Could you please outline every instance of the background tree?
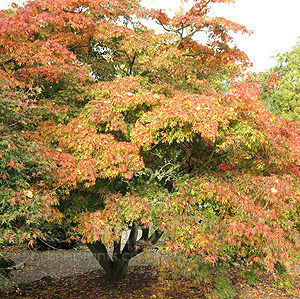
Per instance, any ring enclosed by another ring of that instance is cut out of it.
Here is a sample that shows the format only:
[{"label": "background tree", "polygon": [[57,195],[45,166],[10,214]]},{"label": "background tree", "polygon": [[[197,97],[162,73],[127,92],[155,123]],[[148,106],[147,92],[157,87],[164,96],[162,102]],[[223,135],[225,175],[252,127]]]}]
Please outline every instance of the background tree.
[{"label": "background tree", "polygon": [[[10,131],[9,136],[15,135],[24,139],[24,147],[32,144],[46,171],[39,174],[39,180],[27,180],[32,187],[36,181],[38,188],[28,191],[28,186],[17,185],[26,195],[50,194],[50,202],[41,197],[41,206],[50,209],[48,218],[70,223],[91,250],[110,279],[117,280],[126,277],[129,259],[158,242],[163,233],[167,236],[162,240],[161,251],[170,254],[169,268],[175,276],[192,278],[198,283],[204,283],[216,296],[231,297],[235,294],[226,272],[233,268],[249,278],[265,272],[280,274],[299,257],[299,156],[300,128],[298,124],[277,117],[268,112],[262,100],[260,85],[251,78],[240,79],[249,61],[245,54],[231,45],[231,32],[248,32],[245,27],[222,18],[208,17],[211,3],[234,1],[196,1],[189,11],[180,13],[171,18],[161,11],[143,9],[137,1],[116,1],[112,4],[102,1],[62,1],[30,1],[24,8],[15,8],[1,13],[0,55],[2,73],[16,82],[21,93],[35,92],[34,103],[35,113],[30,114],[30,123]],[[143,18],[153,18],[166,32],[159,35],[142,24]],[[207,37],[204,44],[196,40],[204,31]],[[129,231],[129,238],[122,243],[123,231]],[[110,243],[114,245],[111,253],[107,248]],[[5,204],[10,207],[10,199],[6,198]],[[12,106],[18,99],[12,98]]]},{"label": "background tree", "polygon": [[296,44],[291,51],[284,53],[280,54],[279,52],[276,57],[277,61],[277,65],[273,68],[268,71],[270,73],[274,73],[273,78],[276,73],[278,79],[277,84],[273,86],[276,89],[266,90],[263,94],[263,98],[269,110],[273,113],[284,118],[294,121],[300,121],[300,59],[299,61],[300,54],[300,45],[298,40]]}]

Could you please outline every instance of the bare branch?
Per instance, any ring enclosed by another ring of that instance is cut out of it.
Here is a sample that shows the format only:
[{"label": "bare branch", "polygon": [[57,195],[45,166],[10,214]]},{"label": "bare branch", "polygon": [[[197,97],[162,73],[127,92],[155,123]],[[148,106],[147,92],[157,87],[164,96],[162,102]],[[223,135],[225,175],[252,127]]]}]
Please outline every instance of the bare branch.
[{"label": "bare branch", "polygon": [[114,240],[114,244],[113,257],[116,257],[120,255],[121,253],[121,244],[120,240],[116,240],[115,242]]},{"label": "bare branch", "polygon": [[141,240],[147,241],[148,240],[149,230],[149,226],[146,226],[142,227],[142,233]]},{"label": "bare branch", "polygon": [[153,245],[157,243],[161,236],[162,236],[163,232],[159,230],[156,230],[150,237],[147,242],[147,243],[151,243]]},{"label": "bare branch", "polygon": [[[192,154],[193,150],[193,145],[186,154],[185,158],[179,163],[177,164],[173,164],[169,162],[161,167],[159,170],[157,170],[154,172],[146,183],[146,185],[148,185],[154,182],[157,177],[162,176],[168,176],[180,168],[185,165],[185,164],[190,158]],[[172,165],[168,170],[164,171],[162,171],[166,166],[170,166],[168,165]]]},{"label": "bare branch", "polygon": [[210,52],[210,51],[215,49],[215,47],[212,47],[206,50],[201,50],[194,52],[190,54],[183,54],[183,56],[190,56],[195,58],[201,54],[207,54],[214,55],[208,52]]},{"label": "bare branch", "polygon": [[132,74],[133,67],[135,60],[137,56],[136,54],[135,54],[131,62],[130,63],[130,68],[129,73]]}]

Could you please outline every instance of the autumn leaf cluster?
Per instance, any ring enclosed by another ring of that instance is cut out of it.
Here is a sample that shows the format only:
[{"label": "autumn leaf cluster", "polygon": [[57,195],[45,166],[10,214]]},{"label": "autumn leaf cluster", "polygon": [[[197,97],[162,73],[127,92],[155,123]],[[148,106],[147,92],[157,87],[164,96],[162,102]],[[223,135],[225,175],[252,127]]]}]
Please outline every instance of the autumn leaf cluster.
[{"label": "autumn leaf cluster", "polygon": [[[299,258],[299,212],[300,125],[270,114],[261,98],[262,86],[253,77],[245,75],[245,69],[250,63],[245,53],[232,45],[234,32],[250,33],[245,27],[223,18],[209,17],[209,11],[212,3],[231,2],[222,0],[196,1],[191,9],[170,17],[163,11],[143,8],[138,1],[75,0],[69,1],[34,0],[21,7],[15,6],[0,13],[0,82],[2,87],[1,108],[1,178],[4,188],[0,216],[5,229],[1,229],[1,237],[10,241],[14,240],[20,227],[30,228],[32,233],[37,234],[39,219],[70,223],[85,242],[111,242],[120,239],[123,231],[137,225],[141,227],[149,226],[164,232],[167,237],[162,241],[161,250],[169,252],[172,258],[169,266],[175,274],[218,285],[227,284],[226,268],[238,269],[242,274],[267,272],[279,274]],[[144,20],[155,20],[164,33],[157,34],[146,27]],[[201,34],[207,38],[205,43],[199,42]],[[21,239],[31,237],[23,232]]]}]

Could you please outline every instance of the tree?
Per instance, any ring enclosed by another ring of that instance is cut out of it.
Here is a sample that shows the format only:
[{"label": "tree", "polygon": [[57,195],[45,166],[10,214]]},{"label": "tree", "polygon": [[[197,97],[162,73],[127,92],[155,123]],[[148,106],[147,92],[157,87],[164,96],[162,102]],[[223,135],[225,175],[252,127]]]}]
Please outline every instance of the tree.
[{"label": "tree", "polygon": [[33,128],[35,123],[41,120],[41,110],[37,115],[35,112],[36,106],[34,97],[36,93],[34,89],[25,91],[19,87],[19,82],[15,81],[10,78],[3,71],[0,82],[1,90],[1,103],[0,152],[1,162],[0,166],[1,188],[0,192],[1,196],[0,204],[1,202],[0,220],[1,224],[0,235],[0,246],[4,241],[15,242],[19,239],[23,240],[32,238],[35,233],[24,228],[26,227],[25,223],[30,226],[34,226],[37,222],[37,218],[45,218],[41,215],[52,215],[53,209],[45,207],[57,200],[48,192],[43,183],[43,179],[47,176],[48,171],[43,162],[42,157],[39,153],[40,149],[36,143],[27,141],[22,131],[28,128]]},{"label": "tree", "polygon": [[276,57],[277,61],[277,65],[269,70],[268,73],[274,73],[272,77],[277,76],[277,82],[274,87],[270,90],[266,90],[263,94],[263,98],[271,112],[277,115],[290,120],[295,121],[300,121],[300,107],[299,103],[300,99],[300,64],[299,60],[300,48],[299,39],[296,44],[291,51],[284,53],[280,54],[279,52]]},{"label": "tree", "polygon": [[[245,54],[231,45],[231,33],[239,31],[249,33],[245,27],[221,18],[212,18],[208,15],[211,3],[234,1],[196,1],[191,9],[171,18],[161,11],[144,9],[135,1],[116,1],[110,4],[103,0],[67,1],[36,0],[27,3],[24,8],[16,7],[1,14],[0,54],[3,72],[22,84],[20,91],[38,90],[35,100],[36,113],[31,116],[32,125],[14,132],[29,144],[34,144],[47,171],[39,185],[40,190],[51,192],[53,217],[72,224],[106,272],[108,279],[117,280],[126,277],[128,263],[131,258],[162,239],[161,250],[171,255],[168,266],[175,276],[187,277],[208,285],[214,284],[213,294],[225,297],[233,296],[234,292],[226,274],[229,269],[238,269],[242,275],[251,277],[260,272],[280,273],[299,258],[299,157],[300,128],[298,124],[277,117],[268,112],[262,100],[260,84],[249,77],[240,78],[249,62]],[[143,18],[153,18],[165,30],[165,34],[157,34],[143,25]],[[131,231],[123,248],[121,242],[123,230]],[[196,42],[197,36],[205,31],[207,38],[205,43]],[[113,244],[112,254],[108,250],[109,243]]]},{"label": "tree", "polygon": [[[51,190],[48,190],[42,180],[47,176],[48,171],[39,152],[39,148],[35,142],[29,142],[21,132],[26,128],[33,128],[35,123],[41,119],[41,114],[34,112],[37,108],[35,101],[35,97],[38,92],[34,89],[29,89],[25,91],[20,88],[20,83],[7,76],[5,72],[1,71],[0,80],[1,91],[0,114],[1,119],[0,132],[0,210],[0,249],[8,243],[17,243],[36,238],[40,231],[39,226],[42,219],[46,221],[50,219],[55,219],[55,210],[51,206],[56,202],[56,198]],[[7,270],[3,268],[0,274],[0,291],[9,285],[5,276]],[[3,258],[0,251],[0,260],[2,260],[2,266],[9,266],[8,261]]]}]

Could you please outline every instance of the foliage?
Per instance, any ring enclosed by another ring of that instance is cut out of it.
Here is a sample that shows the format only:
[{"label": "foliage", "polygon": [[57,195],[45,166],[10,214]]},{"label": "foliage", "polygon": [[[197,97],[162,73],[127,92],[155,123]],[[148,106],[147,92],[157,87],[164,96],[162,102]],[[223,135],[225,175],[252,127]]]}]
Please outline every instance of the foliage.
[{"label": "foliage", "polygon": [[12,260],[8,259],[6,259],[2,256],[0,256],[0,275],[4,276],[5,277],[9,277],[9,272],[8,268],[15,265],[15,264]]},{"label": "foliage", "polygon": [[10,276],[10,272],[9,268],[15,265],[15,262],[10,259],[7,259],[2,256],[0,252],[0,294],[12,285],[8,279]]},{"label": "foliage", "polygon": [[[263,94],[263,98],[269,110],[273,113],[284,118],[294,121],[300,121],[300,95],[300,63],[299,59],[300,53],[300,45],[298,40],[296,44],[291,51],[284,53],[278,53],[276,56],[277,61],[277,65],[268,71],[273,78],[273,82],[276,84],[271,88],[266,88]],[[277,82],[274,81],[277,76]]]},{"label": "foliage", "polygon": [[[278,117],[268,112],[261,98],[261,88],[258,82],[242,74],[249,63],[246,54],[231,45],[233,32],[249,33],[245,27],[222,18],[209,17],[211,3],[234,1],[226,0],[196,1],[189,11],[180,13],[171,18],[162,11],[144,9],[135,1],[115,1],[109,4],[104,0],[67,1],[34,0],[20,8],[16,7],[1,13],[0,55],[3,78],[8,78],[13,87],[6,87],[14,96],[3,97],[5,128],[2,175],[8,191],[3,200],[5,223],[3,234],[10,234],[24,218],[30,232],[35,231],[39,219],[66,221],[89,247],[111,279],[125,278],[129,259],[157,242],[164,231],[167,236],[162,242],[161,249],[171,255],[169,267],[176,276],[193,278],[197,283],[215,284],[213,294],[227,298],[235,296],[226,272],[233,268],[249,278],[249,273],[279,273],[281,268],[286,268],[299,259],[299,202],[300,125]],[[152,17],[166,33],[158,34],[142,25],[142,20]],[[122,232],[129,229],[131,234],[121,251]],[[195,39],[204,31],[207,38],[204,44]],[[106,244],[114,243],[112,255],[107,252]],[[12,139],[20,145],[10,146],[5,138]],[[30,237],[30,233],[21,235],[21,239]]]},{"label": "foliage", "polygon": [[48,250],[69,249],[73,249],[81,245],[80,238],[78,235],[74,235],[73,227],[67,221],[63,221],[59,224],[45,221],[39,225],[40,235],[34,242],[34,247],[41,251]]},{"label": "foliage", "polygon": [[36,225],[37,219],[51,217],[54,215],[52,210],[49,206],[56,201],[51,192],[46,190],[43,181],[47,175],[47,169],[40,154],[40,149],[37,144],[28,141],[24,135],[24,130],[34,128],[37,122],[41,120],[43,116],[43,108],[36,105],[34,97],[36,92],[31,89],[24,91],[20,88],[18,82],[15,82],[3,74],[0,83],[2,91],[1,108],[1,116],[2,120],[0,140],[0,155],[1,159],[0,166],[1,187],[0,191],[1,197],[0,203],[1,203],[0,219],[1,223],[0,236],[1,243],[6,241],[11,242],[16,242],[30,238],[35,235],[35,231],[28,231],[28,226]]},{"label": "foliage", "polygon": [[[40,232],[39,223],[41,219],[52,219],[55,213],[51,205],[55,204],[56,200],[51,191],[46,189],[43,180],[47,177],[48,169],[44,162],[40,153],[40,147],[35,143],[30,142],[24,134],[24,130],[31,129],[49,113],[48,107],[38,106],[36,99],[39,93],[38,88],[29,87],[24,89],[23,83],[11,77],[1,69],[0,82],[1,91],[0,114],[1,119],[0,134],[0,220],[1,225],[0,232],[0,245],[1,247],[9,243],[16,243],[34,239]],[[4,289],[8,286],[7,280],[0,272],[0,288]]]}]

